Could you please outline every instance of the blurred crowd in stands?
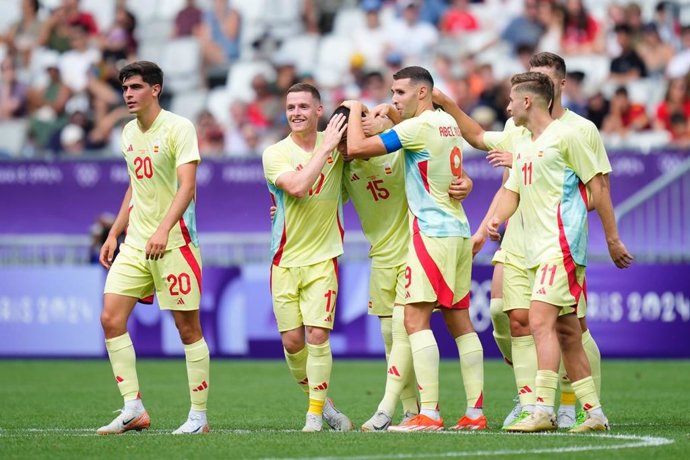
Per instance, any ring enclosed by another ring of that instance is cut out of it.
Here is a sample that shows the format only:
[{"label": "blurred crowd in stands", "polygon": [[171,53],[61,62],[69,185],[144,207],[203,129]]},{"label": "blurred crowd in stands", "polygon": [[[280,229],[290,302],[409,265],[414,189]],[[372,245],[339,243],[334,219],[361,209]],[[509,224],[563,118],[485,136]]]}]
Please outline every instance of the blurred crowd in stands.
[{"label": "blurred crowd in stands", "polygon": [[529,58],[536,51],[552,51],[565,57],[568,69],[564,106],[591,119],[600,128],[609,149],[690,148],[690,1],[624,0],[61,0],[0,0],[0,158],[95,157],[119,155],[120,128],[131,118],[121,99],[118,69],[134,59],[155,60],[166,72],[162,105],[196,122],[202,155],[209,157],[235,157],[260,156],[264,148],[288,134],[282,99],[288,87],[298,81],[311,81],[322,91],[325,118],[344,99],[360,98],[369,106],[388,101],[391,75],[404,65],[423,65],[432,72],[437,86],[454,97],[460,106],[486,128],[501,129],[505,119],[510,75],[525,70]]}]

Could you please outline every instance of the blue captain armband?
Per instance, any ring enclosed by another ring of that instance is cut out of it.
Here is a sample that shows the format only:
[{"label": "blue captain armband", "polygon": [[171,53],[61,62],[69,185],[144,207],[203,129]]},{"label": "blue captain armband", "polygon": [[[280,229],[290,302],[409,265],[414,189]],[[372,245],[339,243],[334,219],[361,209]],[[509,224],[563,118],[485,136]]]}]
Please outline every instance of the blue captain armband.
[{"label": "blue captain armband", "polygon": [[401,142],[395,130],[392,129],[379,135],[388,153],[394,152],[402,148]]}]

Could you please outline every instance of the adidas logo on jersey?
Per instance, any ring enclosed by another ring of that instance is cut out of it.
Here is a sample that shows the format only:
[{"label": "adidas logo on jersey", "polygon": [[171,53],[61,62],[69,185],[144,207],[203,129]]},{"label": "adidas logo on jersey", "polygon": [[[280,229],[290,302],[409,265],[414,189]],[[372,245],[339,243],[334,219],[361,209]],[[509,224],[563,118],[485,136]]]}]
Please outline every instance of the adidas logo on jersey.
[{"label": "adidas logo on jersey", "polygon": [[178,304],[176,305],[185,305],[185,303],[183,299],[181,298],[179,298],[176,303]]},{"label": "adidas logo on jersey", "polygon": [[541,288],[537,291],[537,294],[544,295],[546,295],[546,291],[543,287]]},{"label": "adidas logo on jersey", "polygon": [[132,145],[131,143],[127,149],[127,152],[133,152],[134,150]]},{"label": "adidas logo on jersey", "polygon": [[328,322],[332,322],[332,316],[330,315],[327,317],[326,317],[325,321]]},{"label": "adidas logo on jersey", "polygon": [[355,181],[360,180],[360,178],[355,172],[351,177],[350,179],[351,181]]}]

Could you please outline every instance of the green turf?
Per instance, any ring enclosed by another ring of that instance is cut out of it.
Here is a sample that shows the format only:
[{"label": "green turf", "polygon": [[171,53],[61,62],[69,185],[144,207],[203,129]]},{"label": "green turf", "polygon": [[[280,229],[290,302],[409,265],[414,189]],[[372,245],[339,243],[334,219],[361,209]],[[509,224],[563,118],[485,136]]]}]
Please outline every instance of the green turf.
[{"label": "green turf", "polygon": [[[208,436],[174,437],[168,433],[184,421],[188,407],[184,363],[180,359],[163,361],[139,360],[139,377],[144,401],[152,419],[151,431],[120,436],[100,437],[93,434],[95,428],[110,421],[121,402],[107,361],[0,361],[0,458],[200,458],[311,458],[404,459],[473,457],[528,458],[580,458],[671,459],[688,458],[690,450],[690,361],[604,361],[604,404],[614,430],[608,435],[531,435],[505,434],[496,429],[513,405],[514,384],[508,367],[497,361],[486,362],[485,408],[492,429],[487,432],[463,434],[449,432],[408,434],[396,433],[300,433],[307,404],[281,361],[233,361],[217,360],[212,363],[212,380],[209,415],[212,431]],[[383,389],[385,370],[381,362],[336,360],[330,392],[339,407],[359,425],[373,413]],[[457,362],[444,361],[441,368],[442,412],[447,425],[452,425],[465,405]],[[673,441],[665,445],[638,447],[654,441],[654,437]]]}]

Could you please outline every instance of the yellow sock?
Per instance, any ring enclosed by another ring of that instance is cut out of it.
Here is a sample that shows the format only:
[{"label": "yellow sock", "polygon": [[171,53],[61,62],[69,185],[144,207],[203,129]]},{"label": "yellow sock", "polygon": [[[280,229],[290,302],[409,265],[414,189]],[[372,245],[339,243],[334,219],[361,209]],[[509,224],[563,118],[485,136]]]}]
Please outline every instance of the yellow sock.
[{"label": "yellow sock", "polygon": [[403,404],[403,410],[417,413],[417,398],[416,383],[409,338],[404,326],[404,306],[395,306],[393,314],[391,328],[391,333],[393,342],[387,368],[386,385],[384,396],[377,409],[392,416],[400,399]]},{"label": "yellow sock", "polygon": [[384,344],[386,358],[386,362],[388,362],[390,355],[393,341],[392,336],[392,317],[380,317],[380,325],[382,337]]},{"label": "yellow sock", "polygon": [[567,405],[574,406],[576,403],[576,397],[574,391],[573,391],[571,382],[566,373],[563,359],[561,359],[559,370],[560,401],[560,405],[563,406]]},{"label": "yellow sock", "polygon": [[438,346],[432,331],[430,330],[422,330],[410,335],[409,338],[413,359],[413,363],[416,377],[419,385],[421,409],[437,410],[439,398],[439,367],[440,359]]},{"label": "yellow sock", "polygon": [[484,383],[483,360],[483,348],[478,336],[475,332],[458,336],[455,340],[459,352],[461,372],[467,400],[467,408],[481,409],[483,406],[483,389]]},{"label": "yellow sock", "polygon": [[325,403],[325,400],[321,400],[313,399],[309,398],[309,405],[308,412],[319,415],[322,415],[323,411],[323,407]]},{"label": "yellow sock", "polygon": [[208,388],[210,384],[210,363],[209,350],[204,338],[202,337],[198,342],[184,346],[187,370],[188,382],[190,390],[191,407],[193,410],[206,411],[208,396]]},{"label": "yellow sock", "polygon": [[582,334],[582,344],[590,364],[592,380],[593,379],[598,397],[601,399],[601,355],[597,344],[588,329],[587,331]]},{"label": "yellow sock", "polygon": [[329,339],[323,343],[315,345],[308,343],[306,347],[308,351],[308,356],[306,366],[306,373],[309,384],[309,390],[310,408],[312,400],[324,401],[326,400],[332,367],[332,356]]},{"label": "yellow sock", "polygon": [[308,353],[306,345],[303,349],[291,355],[285,348],[284,353],[289,370],[302,391],[308,396],[309,394],[309,387],[306,368]]},{"label": "yellow sock", "polygon": [[136,356],[132,341],[127,331],[124,335],[110,339],[106,339],[105,343],[111,365],[120,393],[125,401],[137,399],[139,392],[139,387],[136,369]]},{"label": "yellow sock", "polygon": [[558,373],[550,370],[538,370],[536,375],[535,384],[537,393],[536,404],[540,406],[543,406],[550,407],[552,411],[555,404],[555,397],[558,384]]},{"label": "yellow sock", "polygon": [[504,303],[502,298],[492,298],[490,301],[490,309],[491,319],[493,326],[493,335],[497,345],[504,358],[511,362],[513,361],[511,345],[510,326],[509,319],[503,310]]},{"label": "yellow sock", "polygon": [[518,337],[511,337],[513,357],[513,369],[520,402],[521,406],[534,405],[536,402],[536,389],[537,359],[535,343],[532,335]]},{"label": "yellow sock", "polygon": [[588,411],[595,409],[602,407],[601,406],[592,377],[590,376],[571,383],[572,386],[583,409],[583,410]]}]

